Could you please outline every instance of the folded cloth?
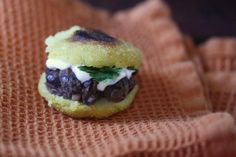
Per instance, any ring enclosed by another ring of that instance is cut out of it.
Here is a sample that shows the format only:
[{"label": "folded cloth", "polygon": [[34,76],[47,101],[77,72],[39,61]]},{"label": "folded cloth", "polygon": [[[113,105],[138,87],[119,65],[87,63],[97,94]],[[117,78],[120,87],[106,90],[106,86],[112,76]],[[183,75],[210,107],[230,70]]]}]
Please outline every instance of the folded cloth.
[{"label": "folded cloth", "polygon": [[[82,156],[91,157],[96,156],[100,157],[121,156],[221,156],[235,156],[236,130],[233,118],[228,113],[211,113],[208,102],[204,94],[204,90],[196,67],[189,57],[185,46],[183,37],[170,17],[170,12],[167,6],[161,1],[147,1],[129,10],[119,12],[113,15],[101,10],[93,8],[76,1],[62,0],[42,0],[38,1],[30,0],[1,0],[0,5],[0,107],[1,122],[0,127],[0,156],[7,156],[20,157],[26,156],[39,157]],[[40,74],[43,70],[46,57],[44,50],[44,40],[46,36],[67,28],[74,24],[100,29],[112,35],[129,41],[142,50],[143,62],[139,75],[140,90],[131,108],[126,111],[103,120],[82,119],[73,119],[63,115],[49,108],[37,90],[37,85]]]},{"label": "folded cloth", "polygon": [[212,38],[205,43],[199,47],[199,56],[202,61],[202,64],[206,78],[206,83],[205,87],[209,88],[208,94],[213,106],[213,112],[220,111],[225,111],[230,113],[236,120],[236,62],[236,38]]},{"label": "folded cloth", "polygon": [[236,38],[232,38],[227,37],[223,38],[215,37],[210,39],[204,43],[197,47],[193,42],[190,37],[185,37],[185,45],[190,57],[193,61],[204,86],[205,94],[206,98],[211,105],[209,106],[213,112],[223,111],[231,114],[236,121],[236,76],[235,70],[236,68],[236,61],[235,63],[236,55]]}]

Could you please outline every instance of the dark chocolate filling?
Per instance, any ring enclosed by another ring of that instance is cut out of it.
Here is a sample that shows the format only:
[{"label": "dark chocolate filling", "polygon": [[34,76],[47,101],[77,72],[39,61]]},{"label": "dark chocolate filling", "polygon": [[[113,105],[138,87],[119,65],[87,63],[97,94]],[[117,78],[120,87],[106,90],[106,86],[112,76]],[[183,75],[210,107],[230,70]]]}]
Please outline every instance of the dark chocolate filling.
[{"label": "dark chocolate filling", "polygon": [[54,69],[56,70],[46,68],[45,72],[46,74],[46,85],[49,92],[56,95],[61,96],[66,99],[68,99],[83,102],[81,103],[86,104],[88,105],[93,103],[97,100],[101,98],[104,98],[110,101],[114,102],[118,102],[124,100],[132,89],[133,89],[136,84],[134,77],[134,75],[132,75],[130,79],[126,77],[117,82],[116,84],[107,86],[104,90],[105,91],[101,91],[97,90],[97,87],[98,83],[95,79],[91,79],[82,83],[82,82],[78,80],[73,72],[70,68],[68,68],[64,70]]}]

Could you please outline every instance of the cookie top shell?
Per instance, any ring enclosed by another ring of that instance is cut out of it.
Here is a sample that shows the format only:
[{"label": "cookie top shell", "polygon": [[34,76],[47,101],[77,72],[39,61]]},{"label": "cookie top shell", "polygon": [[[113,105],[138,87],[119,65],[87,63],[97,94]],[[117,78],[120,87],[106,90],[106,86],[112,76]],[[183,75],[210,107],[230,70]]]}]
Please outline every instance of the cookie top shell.
[{"label": "cookie top shell", "polygon": [[54,36],[50,36],[45,40],[46,46],[47,44],[46,51],[48,54],[48,59],[54,59],[59,60],[72,65],[80,65],[96,67],[98,68],[106,66],[111,67],[113,66],[123,68],[132,67],[138,69],[140,65],[141,60],[141,56],[139,50],[127,42],[117,39],[102,32],[97,30],[85,28],[78,26],[74,26],[69,29],[61,32],[56,33]]}]

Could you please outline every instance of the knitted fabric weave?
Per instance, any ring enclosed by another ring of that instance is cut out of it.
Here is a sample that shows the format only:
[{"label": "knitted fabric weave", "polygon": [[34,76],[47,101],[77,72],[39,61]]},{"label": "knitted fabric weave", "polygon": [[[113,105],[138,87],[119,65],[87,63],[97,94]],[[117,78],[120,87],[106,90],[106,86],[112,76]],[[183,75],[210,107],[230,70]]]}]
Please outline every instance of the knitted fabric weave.
[{"label": "knitted fabric weave", "polygon": [[[204,95],[204,90],[195,66],[189,57],[181,34],[171,19],[169,9],[160,1],[147,1],[130,10],[124,11],[111,15],[106,12],[87,6],[79,2],[64,0],[0,0],[0,133],[0,156],[8,157],[60,157],[65,156],[72,157],[81,156],[85,157],[136,156],[187,156],[236,156],[236,129],[233,118],[228,113],[210,113],[210,105]],[[49,108],[46,101],[40,96],[37,90],[38,79],[44,68],[46,58],[44,40],[47,36],[76,24],[86,27],[93,27],[104,31],[114,36],[131,42],[142,51],[143,63],[139,73],[140,90],[133,104],[128,110],[103,120],[83,119],[73,119]]]},{"label": "knitted fabric weave", "polygon": [[236,38],[213,38],[208,41],[199,47],[199,57],[201,58],[203,67],[207,81],[205,87],[208,88],[209,98],[212,102],[213,106],[213,111],[225,111],[231,113],[236,120],[236,72],[235,74],[236,66]]},{"label": "knitted fabric weave", "polygon": [[211,103],[211,110],[214,112],[223,111],[229,113],[236,119],[236,78],[235,68],[236,70],[236,61],[235,63],[236,55],[236,38],[223,38],[215,37],[210,39],[198,47],[193,43],[190,37],[186,37],[184,42],[187,50],[188,50],[190,57],[196,65],[196,68],[204,86],[205,95],[207,100]]}]

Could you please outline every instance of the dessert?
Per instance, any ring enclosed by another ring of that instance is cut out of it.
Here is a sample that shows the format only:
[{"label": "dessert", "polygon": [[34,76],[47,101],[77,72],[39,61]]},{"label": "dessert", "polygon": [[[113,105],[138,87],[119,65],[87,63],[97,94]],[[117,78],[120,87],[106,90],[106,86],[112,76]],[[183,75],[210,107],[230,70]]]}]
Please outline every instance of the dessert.
[{"label": "dessert", "polygon": [[127,108],[132,102],[138,89],[135,77],[141,62],[141,58],[139,50],[128,43],[110,36],[100,31],[81,27],[79,26],[74,26],[69,29],[48,37],[45,42],[47,46],[45,51],[48,55],[45,71],[41,76],[38,86],[40,94],[47,100],[49,105],[63,113],[73,117],[83,118],[87,117],[102,118],[106,117],[123,110]]}]

